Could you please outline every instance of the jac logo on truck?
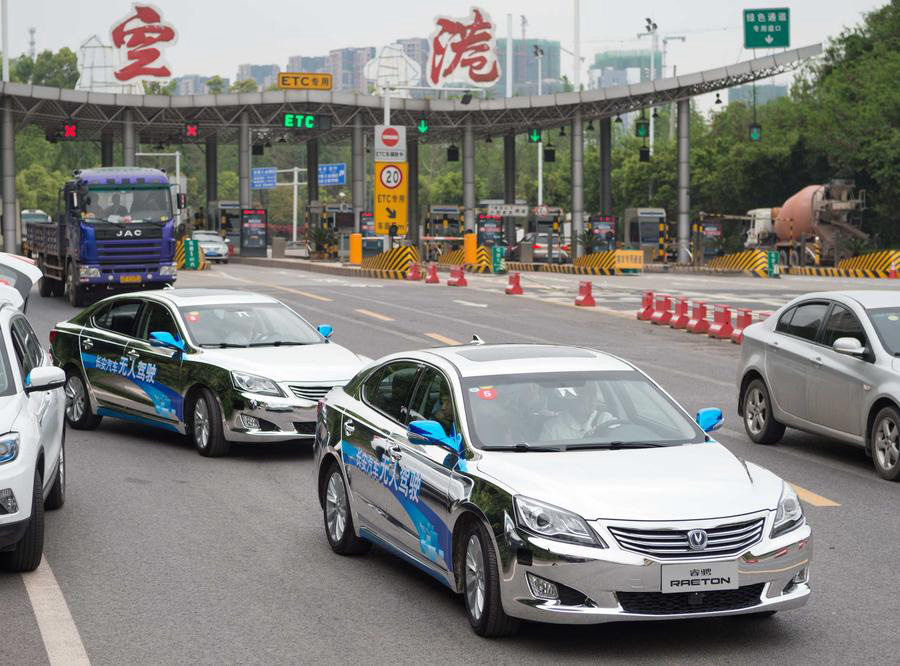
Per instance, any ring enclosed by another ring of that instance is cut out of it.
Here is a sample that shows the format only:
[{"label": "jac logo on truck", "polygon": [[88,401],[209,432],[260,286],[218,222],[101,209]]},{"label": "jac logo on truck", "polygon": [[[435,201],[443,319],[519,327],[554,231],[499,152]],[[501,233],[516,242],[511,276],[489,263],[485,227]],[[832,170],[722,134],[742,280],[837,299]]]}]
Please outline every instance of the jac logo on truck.
[{"label": "jac logo on truck", "polygon": [[138,229],[134,230],[129,230],[118,230],[115,234],[115,236],[120,238],[123,237],[138,237],[142,235],[142,230]]}]

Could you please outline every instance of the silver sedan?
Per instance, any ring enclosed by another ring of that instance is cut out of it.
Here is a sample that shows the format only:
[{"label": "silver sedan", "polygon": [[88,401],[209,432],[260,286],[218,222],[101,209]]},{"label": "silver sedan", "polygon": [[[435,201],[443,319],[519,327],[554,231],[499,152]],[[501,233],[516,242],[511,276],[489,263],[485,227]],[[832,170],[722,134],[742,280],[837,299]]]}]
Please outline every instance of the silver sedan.
[{"label": "silver sedan", "polygon": [[832,438],[863,448],[872,459],[879,475],[888,480],[900,480],[900,298],[895,291],[873,291],[814,292],[790,302],[765,321],[745,328],[739,375],[739,408],[747,434],[755,443],[777,444],[788,427]]}]

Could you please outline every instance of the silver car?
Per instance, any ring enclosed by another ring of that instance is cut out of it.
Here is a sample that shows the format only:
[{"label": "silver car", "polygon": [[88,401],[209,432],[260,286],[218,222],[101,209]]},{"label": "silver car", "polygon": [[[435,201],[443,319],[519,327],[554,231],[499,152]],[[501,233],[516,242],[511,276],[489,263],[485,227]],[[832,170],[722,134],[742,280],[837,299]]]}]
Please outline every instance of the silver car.
[{"label": "silver car", "polygon": [[192,240],[198,241],[199,245],[204,252],[205,257],[208,261],[228,263],[229,257],[229,248],[227,242],[218,233],[209,231],[195,231],[192,235]]},{"label": "silver car", "polygon": [[788,427],[837,439],[862,448],[871,456],[878,474],[889,480],[900,480],[900,304],[900,297],[892,291],[845,291],[808,294],[787,304],[768,319],[745,328],[739,374],[739,409],[747,433],[753,441],[762,444],[777,444]]},{"label": "silver car", "polygon": [[695,420],[643,372],[619,358],[585,348],[538,345],[469,345],[389,355],[369,366],[343,387],[332,390],[321,403],[315,444],[316,480],[327,540],[337,554],[362,553],[375,543],[424,571],[464,597],[469,621],[478,635],[495,636],[513,632],[519,619],[558,623],[585,623],[771,613],[804,605],[810,592],[811,533],[794,490],[771,472],[741,460],[706,434],[722,424],[721,409],[700,410]]}]

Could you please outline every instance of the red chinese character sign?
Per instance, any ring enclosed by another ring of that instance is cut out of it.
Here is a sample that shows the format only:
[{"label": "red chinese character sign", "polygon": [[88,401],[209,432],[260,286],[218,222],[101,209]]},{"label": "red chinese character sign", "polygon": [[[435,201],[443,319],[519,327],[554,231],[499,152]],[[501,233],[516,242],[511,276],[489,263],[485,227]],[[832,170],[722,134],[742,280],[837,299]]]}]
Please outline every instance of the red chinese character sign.
[{"label": "red chinese character sign", "polygon": [[440,87],[447,83],[461,83],[467,85],[481,87],[491,87],[501,78],[494,37],[494,26],[488,14],[481,9],[472,7],[469,17],[461,19],[440,16],[435,19],[436,29],[431,36],[431,52],[427,75],[429,86]]},{"label": "red chinese character sign", "polygon": [[135,3],[130,13],[112,26],[111,33],[113,47],[120,53],[123,66],[114,72],[115,79],[124,83],[171,78],[172,73],[162,54],[162,49],[177,42],[177,35],[173,26],[163,21],[160,10],[152,5]]}]

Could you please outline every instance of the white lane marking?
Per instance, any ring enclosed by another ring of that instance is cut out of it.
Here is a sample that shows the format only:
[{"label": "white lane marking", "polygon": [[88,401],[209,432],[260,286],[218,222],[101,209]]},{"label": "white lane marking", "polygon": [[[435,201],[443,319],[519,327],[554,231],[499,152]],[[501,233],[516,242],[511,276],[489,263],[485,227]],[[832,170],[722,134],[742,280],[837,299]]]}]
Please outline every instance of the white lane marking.
[{"label": "white lane marking", "polygon": [[471,307],[487,308],[487,304],[471,302],[469,301],[453,299],[455,303]]},{"label": "white lane marking", "polygon": [[58,583],[44,556],[37,570],[22,576],[29,599],[32,606],[51,666],[63,665],[68,666],[90,665],[90,661],[88,657],[79,633]]}]

